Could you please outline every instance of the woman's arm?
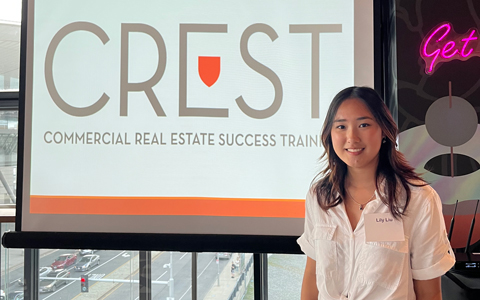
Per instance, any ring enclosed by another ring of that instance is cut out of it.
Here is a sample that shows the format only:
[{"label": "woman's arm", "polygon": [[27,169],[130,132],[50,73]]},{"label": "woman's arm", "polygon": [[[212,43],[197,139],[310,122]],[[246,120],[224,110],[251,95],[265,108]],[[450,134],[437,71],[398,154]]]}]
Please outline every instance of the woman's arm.
[{"label": "woman's arm", "polygon": [[442,300],[441,287],[441,276],[433,279],[427,280],[413,280],[415,294],[417,300]]},{"label": "woman's arm", "polygon": [[318,291],[316,283],[316,261],[311,258],[307,256],[307,261],[304,274],[301,292],[301,300],[317,300],[318,298]]}]

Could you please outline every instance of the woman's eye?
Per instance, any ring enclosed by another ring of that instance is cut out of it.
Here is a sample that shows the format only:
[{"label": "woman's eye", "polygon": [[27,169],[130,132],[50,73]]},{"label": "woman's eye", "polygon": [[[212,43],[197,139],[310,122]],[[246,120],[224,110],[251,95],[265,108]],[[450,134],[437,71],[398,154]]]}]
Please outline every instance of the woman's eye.
[{"label": "woman's eye", "polygon": [[370,124],[366,123],[364,123],[359,126],[361,128],[370,126]]},{"label": "woman's eye", "polygon": [[335,128],[340,129],[345,129],[345,126],[343,125],[339,125]]}]

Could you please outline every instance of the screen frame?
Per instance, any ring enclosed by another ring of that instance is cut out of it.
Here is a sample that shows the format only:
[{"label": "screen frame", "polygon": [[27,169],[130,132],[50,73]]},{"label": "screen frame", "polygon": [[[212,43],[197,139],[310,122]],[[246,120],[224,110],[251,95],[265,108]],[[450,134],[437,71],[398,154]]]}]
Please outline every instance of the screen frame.
[{"label": "screen frame", "polygon": [[[296,242],[297,236],[284,236],[205,234],[161,234],[139,233],[102,233],[80,232],[31,232],[21,231],[22,213],[22,204],[24,173],[24,157],[25,119],[27,114],[32,112],[25,111],[25,101],[28,91],[26,87],[27,75],[27,67],[32,61],[32,56],[33,51],[27,52],[27,41],[33,25],[28,23],[28,17],[29,11],[28,0],[23,0],[21,32],[19,113],[18,152],[17,199],[15,232],[9,232],[4,235],[2,242],[5,246],[13,248],[55,248],[76,249],[80,248],[134,250],[154,250],[158,249],[176,251],[212,252],[217,251],[267,253],[283,253],[298,254],[302,253]],[[390,3],[384,3],[380,0],[372,0],[373,4],[374,46],[374,89],[384,96],[384,76],[386,66],[384,50],[384,45],[389,42],[388,36],[390,22],[388,15],[382,12],[389,11]]]}]

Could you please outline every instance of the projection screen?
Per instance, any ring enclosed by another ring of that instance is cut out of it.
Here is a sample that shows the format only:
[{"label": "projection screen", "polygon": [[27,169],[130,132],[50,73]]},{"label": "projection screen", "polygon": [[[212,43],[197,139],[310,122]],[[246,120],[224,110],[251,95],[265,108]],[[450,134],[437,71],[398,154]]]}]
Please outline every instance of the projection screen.
[{"label": "projection screen", "polygon": [[167,1],[143,0],[121,2],[110,0],[32,1],[28,2],[24,88],[23,165],[19,175],[22,196],[21,231],[160,233],[259,235],[300,235],[303,229],[304,199],[312,180],[323,166],[318,160],[323,151],[319,135],[329,103],[338,91],[350,85],[373,86],[374,75],[373,32],[373,0],[355,0],[275,1],[271,0]]}]

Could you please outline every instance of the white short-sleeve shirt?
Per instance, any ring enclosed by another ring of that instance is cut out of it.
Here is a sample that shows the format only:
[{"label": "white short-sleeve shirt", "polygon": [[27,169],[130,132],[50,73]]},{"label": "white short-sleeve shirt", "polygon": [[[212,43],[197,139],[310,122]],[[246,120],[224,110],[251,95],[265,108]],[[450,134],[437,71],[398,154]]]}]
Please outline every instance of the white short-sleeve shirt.
[{"label": "white short-sleeve shirt", "polygon": [[405,240],[400,242],[365,242],[365,234],[364,215],[374,213],[389,213],[389,208],[381,201],[377,192],[375,194],[376,198],[367,204],[354,232],[351,226],[343,203],[325,212],[320,207],[312,189],[307,196],[306,201],[305,231],[297,241],[304,253],[316,261],[316,280],[319,293],[318,299],[326,300],[341,299],[371,299],[394,300],[416,299],[413,287],[413,280],[427,280],[441,276],[455,264],[454,254],[447,238],[440,199],[437,193],[429,186],[418,187],[410,186],[411,198],[407,211],[407,215],[402,217]]}]

